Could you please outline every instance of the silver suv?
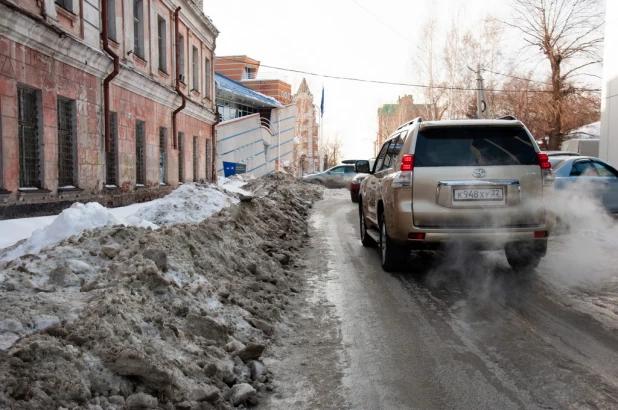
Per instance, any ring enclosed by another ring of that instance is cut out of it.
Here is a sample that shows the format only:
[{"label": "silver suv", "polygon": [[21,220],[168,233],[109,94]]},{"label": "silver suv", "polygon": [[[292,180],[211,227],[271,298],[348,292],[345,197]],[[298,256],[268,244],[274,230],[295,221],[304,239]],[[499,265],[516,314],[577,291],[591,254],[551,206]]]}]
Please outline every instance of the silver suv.
[{"label": "silver suv", "polygon": [[409,255],[410,250],[437,249],[448,243],[462,242],[476,249],[489,250],[504,249],[509,264],[516,270],[534,269],[546,253],[547,239],[553,228],[554,218],[546,209],[545,204],[552,192],[554,179],[547,155],[542,153],[527,129],[520,121],[509,118],[496,120],[423,121],[420,117],[399,127],[383,145],[372,169],[367,161],[358,161],[355,166],[356,171],[370,174],[362,182],[359,193],[359,208],[361,239],[364,246],[379,243],[383,270],[389,271],[399,268]]}]

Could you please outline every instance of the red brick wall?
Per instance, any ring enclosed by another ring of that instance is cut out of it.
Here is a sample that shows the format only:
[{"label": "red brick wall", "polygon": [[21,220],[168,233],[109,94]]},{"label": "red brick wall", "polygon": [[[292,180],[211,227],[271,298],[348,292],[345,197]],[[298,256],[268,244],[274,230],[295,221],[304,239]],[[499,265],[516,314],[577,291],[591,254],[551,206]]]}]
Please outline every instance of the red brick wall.
[{"label": "red brick wall", "polygon": [[24,85],[40,90],[42,104],[39,108],[43,121],[43,129],[38,129],[43,136],[45,150],[42,156],[43,162],[43,188],[54,191],[57,187],[58,170],[57,163],[57,95],[62,96],[76,101],[76,122],[79,175],[79,187],[93,193],[101,188],[100,174],[103,164],[101,153],[100,105],[101,95],[100,79],[0,36],[0,102],[2,109],[2,159],[4,188],[15,192],[19,184],[19,168],[17,85]]}]

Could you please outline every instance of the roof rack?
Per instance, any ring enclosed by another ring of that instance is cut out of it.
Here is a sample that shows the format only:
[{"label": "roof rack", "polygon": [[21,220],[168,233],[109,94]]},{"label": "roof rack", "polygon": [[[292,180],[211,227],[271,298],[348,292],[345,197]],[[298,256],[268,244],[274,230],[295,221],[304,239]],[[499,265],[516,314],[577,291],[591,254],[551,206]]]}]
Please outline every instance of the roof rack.
[{"label": "roof rack", "polygon": [[416,122],[422,122],[422,118],[420,117],[416,117],[418,118],[415,118],[410,121],[403,124],[396,129],[399,130],[409,125],[411,125],[415,123]]},{"label": "roof rack", "polygon": [[507,115],[505,116],[503,116],[496,119],[500,120],[516,120],[518,119],[511,115]]}]

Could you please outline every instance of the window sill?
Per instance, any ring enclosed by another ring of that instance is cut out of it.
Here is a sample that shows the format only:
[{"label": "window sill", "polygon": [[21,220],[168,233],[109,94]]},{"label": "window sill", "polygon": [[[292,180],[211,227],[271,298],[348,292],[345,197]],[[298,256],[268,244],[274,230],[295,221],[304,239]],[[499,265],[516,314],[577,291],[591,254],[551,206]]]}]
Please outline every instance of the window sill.
[{"label": "window sill", "polygon": [[72,24],[74,27],[80,17],[71,11],[66,9],[60,5],[56,4],[56,13],[70,20]]},{"label": "window sill", "polygon": [[143,68],[146,68],[147,64],[147,61],[145,60],[140,56],[134,53],[134,61],[135,63]]},{"label": "window sill", "polygon": [[105,185],[105,190],[108,191],[117,191],[121,188],[115,185]]},{"label": "window sill", "polygon": [[58,193],[78,193],[84,191],[84,189],[76,187],[72,188],[58,188]]},{"label": "window sill", "polygon": [[159,67],[158,71],[159,75],[167,79],[171,78],[170,77],[170,75],[166,72],[162,70]]},{"label": "window sill", "polygon": [[109,43],[112,47],[112,48],[116,49],[116,50],[120,48],[120,44],[115,39],[108,37]]},{"label": "window sill", "polygon": [[12,192],[4,189],[0,189],[0,201],[6,201]]},{"label": "window sill", "polygon": [[135,186],[135,190],[145,190],[149,188],[146,185],[142,184],[136,184]]}]

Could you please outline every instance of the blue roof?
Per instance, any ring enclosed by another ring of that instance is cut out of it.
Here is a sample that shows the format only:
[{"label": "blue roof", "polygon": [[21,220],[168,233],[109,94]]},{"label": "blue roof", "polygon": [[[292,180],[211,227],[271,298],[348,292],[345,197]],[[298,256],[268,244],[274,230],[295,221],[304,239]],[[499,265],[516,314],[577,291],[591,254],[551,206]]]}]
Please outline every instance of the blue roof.
[{"label": "blue roof", "polygon": [[251,88],[247,87],[240,83],[232,80],[220,74],[215,72],[215,82],[217,87],[224,91],[261,103],[260,105],[265,105],[269,107],[282,107],[282,104],[275,99],[253,90]]}]

